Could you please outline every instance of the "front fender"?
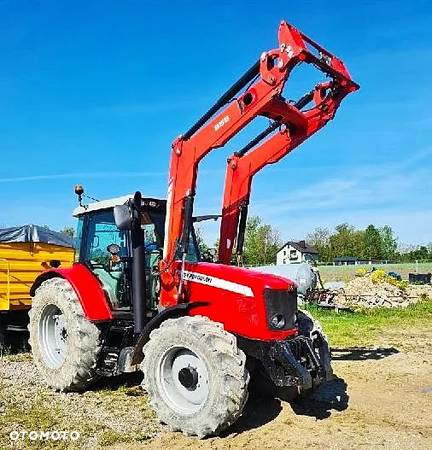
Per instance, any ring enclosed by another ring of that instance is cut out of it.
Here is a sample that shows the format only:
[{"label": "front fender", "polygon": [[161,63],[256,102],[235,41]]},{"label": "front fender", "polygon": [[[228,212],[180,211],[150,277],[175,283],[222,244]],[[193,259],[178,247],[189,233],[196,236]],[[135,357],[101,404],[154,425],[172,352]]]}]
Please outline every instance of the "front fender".
[{"label": "front fender", "polygon": [[144,345],[149,341],[151,332],[162,324],[165,320],[177,318],[187,315],[189,310],[198,306],[202,306],[207,304],[207,302],[200,302],[198,301],[194,303],[181,303],[164,309],[155,316],[146,324],[135,345],[132,360],[132,365],[136,365],[141,363],[144,357],[143,351],[142,350]]},{"label": "front fender", "polygon": [[95,275],[83,264],[79,263],[75,263],[72,267],[63,269],[51,269],[44,272],[37,277],[30,290],[30,294],[33,298],[38,287],[45,281],[52,278],[59,277],[67,280],[71,285],[75,291],[83,309],[86,318],[91,321],[103,321],[112,319],[112,312],[103,290],[101,284]]}]

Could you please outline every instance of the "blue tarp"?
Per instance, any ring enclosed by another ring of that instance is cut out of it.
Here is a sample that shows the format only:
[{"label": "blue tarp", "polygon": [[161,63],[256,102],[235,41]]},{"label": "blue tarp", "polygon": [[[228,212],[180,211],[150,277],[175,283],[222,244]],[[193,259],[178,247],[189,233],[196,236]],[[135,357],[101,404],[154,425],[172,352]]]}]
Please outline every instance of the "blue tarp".
[{"label": "blue tarp", "polygon": [[7,243],[17,243],[38,242],[73,248],[74,246],[74,239],[62,233],[54,231],[38,225],[25,225],[23,226],[0,229],[0,242]]}]

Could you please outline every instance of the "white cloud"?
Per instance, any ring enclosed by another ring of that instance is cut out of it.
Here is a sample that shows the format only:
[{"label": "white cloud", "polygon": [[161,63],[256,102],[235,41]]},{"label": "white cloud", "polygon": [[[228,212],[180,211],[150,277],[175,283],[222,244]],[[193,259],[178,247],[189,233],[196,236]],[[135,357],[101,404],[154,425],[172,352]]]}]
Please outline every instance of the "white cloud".
[{"label": "white cloud", "polygon": [[167,174],[164,172],[90,172],[88,173],[71,173],[49,174],[40,175],[22,176],[18,176],[6,177],[0,178],[0,183],[26,182],[39,181],[45,181],[59,179],[75,179],[88,178],[86,179],[94,178],[117,177],[134,177],[157,176],[163,176]]}]

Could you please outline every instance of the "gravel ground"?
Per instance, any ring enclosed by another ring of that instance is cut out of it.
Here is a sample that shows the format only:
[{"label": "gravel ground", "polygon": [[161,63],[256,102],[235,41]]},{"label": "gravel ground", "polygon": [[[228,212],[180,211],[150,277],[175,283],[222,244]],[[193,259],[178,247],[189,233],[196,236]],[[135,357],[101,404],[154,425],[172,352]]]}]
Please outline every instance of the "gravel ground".
[{"label": "gravel ground", "polygon": [[107,448],[129,450],[170,448],[205,449],[258,449],[315,448],[346,449],[350,448],[413,449],[432,449],[432,377],[431,356],[432,329],[414,329],[408,331],[389,331],[380,336],[375,349],[340,349],[334,353],[335,378],[310,398],[291,404],[253,395],[243,416],[223,437],[200,440],[169,432],[159,425],[147,404],[146,396],[134,385],[138,380],[119,380],[112,388],[102,385],[85,394],[58,394],[45,388],[38,377],[28,356],[6,357],[0,361],[0,448],[48,448],[45,442],[31,443],[27,440],[11,443],[9,433],[14,430],[78,430],[82,436],[76,443],[66,442],[49,443],[52,448]]},{"label": "gravel ground", "polygon": [[273,400],[255,398],[249,403],[246,413],[226,436],[199,441],[176,434],[164,434],[142,445],[116,446],[112,448],[127,450],[170,448],[175,449],[260,449],[379,449],[430,450],[432,446],[432,378],[431,351],[432,330],[415,329],[408,331],[394,331],[381,335],[377,343],[379,347],[370,349],[350,349],[334,352],[334,368],[337,378],[325,386],[311,398],[292,405]]},{"label": "gravel ground", "polygon": [[77,448],[86,449],[105,446],[120,441],[142,442],[153,438],[162,430],[147,402],[147,397],[138,385],[140,380],[136,378],[116,379],[106,384],[101,383],[92,390],[83,394],[73,393],[57,393],[45,387],[37,373],[28,354],[4,357],[0,362],[0,448],[46,448],[48,444],[44,441],[19,440],[11,443],[9,436],[12,431],[54,430],[61,431],[79,431],[80,437],[77,442],[60,440],[49,444],[54,448]]}]

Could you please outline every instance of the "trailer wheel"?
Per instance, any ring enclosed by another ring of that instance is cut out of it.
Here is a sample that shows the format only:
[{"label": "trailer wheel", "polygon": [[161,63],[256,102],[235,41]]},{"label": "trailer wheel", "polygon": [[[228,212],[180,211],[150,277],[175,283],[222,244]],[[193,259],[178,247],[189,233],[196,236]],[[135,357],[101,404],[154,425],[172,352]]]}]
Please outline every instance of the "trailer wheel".
[{"label": "trailer wheel", "polygon": [[36,291],[29,314],[30,322],[28,326],[34,363],[48,385],[58,390],[67,391],[81,391],[87,388],[97,377],[95,370],[97,357],[100,350],[99,330],[94,324],[86,319],[80,303],[75,292],[69,282],[61,278],[54,278],[44,281]]},{"label": "trailer wheel", "polygon": [[246,356],[237,346],[235,337],[224,330],[222,324],[214,322],[205,317],[200,316],[188,317],[169,319],[162,323],[160,327],[151,333],[149,342],[143,347],[144,359],[141,365],[144,376],[143,387],[147,392],[152,406],[161,421],[169,426],[172,431],[181,431],[188,435],[196,435],[201,438],[219,433],[234,423],[240,416],[248,397],[249,374],[246,368]]}]

